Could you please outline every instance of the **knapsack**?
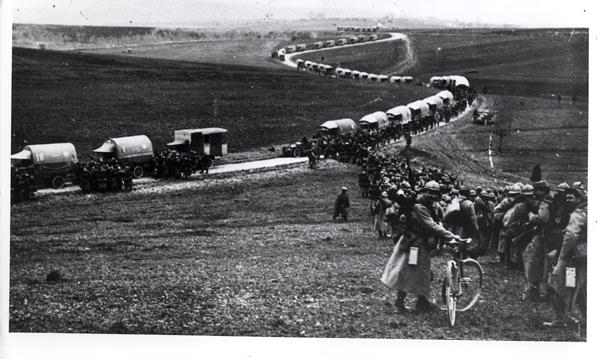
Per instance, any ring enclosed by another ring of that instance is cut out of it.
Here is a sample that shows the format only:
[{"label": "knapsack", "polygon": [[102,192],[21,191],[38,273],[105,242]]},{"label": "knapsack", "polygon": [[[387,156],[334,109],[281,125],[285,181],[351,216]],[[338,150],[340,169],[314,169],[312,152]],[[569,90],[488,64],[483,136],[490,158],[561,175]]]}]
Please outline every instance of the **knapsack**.
[{"label": "knapsack", "polygon": [[444,213],[443,221],[446,223],[455,223],[460,217],[460,213],[461,209],[460,205],[461,201],[459,198],[454,198],[450,203],[446,209]]}]

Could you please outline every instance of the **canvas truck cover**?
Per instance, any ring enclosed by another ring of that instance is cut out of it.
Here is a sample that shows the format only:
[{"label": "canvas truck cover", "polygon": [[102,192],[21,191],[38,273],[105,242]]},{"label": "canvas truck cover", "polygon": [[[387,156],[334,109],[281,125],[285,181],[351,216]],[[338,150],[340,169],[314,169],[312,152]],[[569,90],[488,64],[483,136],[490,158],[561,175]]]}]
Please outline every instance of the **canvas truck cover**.
[{"label": "canvas truck cover", "polygon": [[398,106],[391,109],[386,112],[390,116],[396,117],[401,116],[401,124],[405,124],[409,122],[411,118],[411,114],[410,110],[407,106],[401,105],[403,106]]},{"label": "canvas truck cover", "polygon": [[126,158],[146,156],[153,156],[153,148],[150,139],[144,135],[140,135],[136,136],[132,136],[115,138],[111,138],[103,143],[104,144],[93,151],[97,153],[112,153],[116,155],[116,157],[121,159]]},{"label": "canvas truck cover", "polygon": [[381,111],[377,111],[377,112],[372,113],[365,116],[359,120],[359,123],[364,124],[377,124],[377,128],[379,129],[383,129],[389,126],[389,120],[387,114]]},{"label": "canvas truck cover", "polygon": [[425,98],[423,101],[429,105],[431,106],[434,105],[438,107],[443,105],[443,100],[438,96],[436,95]]},{"label": "canvas truck cover", "polygon": [[443,79],[443,77],[437,76],[432,76],[429,81],[429,83],[430,85],[437,81],[442,81]]},{"label": "canvas truck cover", "polygon": [[69,164],[78,162],[76,151],[74,145],[70,143],[55,143],[53,144],[49,144],[29,145],[24,147],[23,150],[15,154],[11,155],[11,160],[30,160],[35,164],[43,165],[46,164],[55,164],[62,163]]},{"label": "canvas truck cover", "polygon": [[407,104],[407,106],[410,110],[415,111],[419,110],[421,112],[421,116],[425,117],[429,115],[429,106],[424,101],[420,100]]},{"label": "canvas truck cover", "polygon": [[341,135],[354,132],[356,131],[357,127],[356,123],[351,119],[347,118],[343,119],[327,121],[318,127],[320,128],[329,130],[334,129],[338,129]]},{"label": "canvas truck cover", "polygon": [[456,75],[452,75],[447,77],[454,82],[456,87],[462,86],[466,87],[470,87],[470,84],[467,78],[463,76]]},{"label": "canvas truck cover", "polygon": [[436,94],[436,96],[440,97],[443,101],[448,100],[448,101],[452,101],[454,97],[452,93],[453,92],[448,91],[447,89]]}]

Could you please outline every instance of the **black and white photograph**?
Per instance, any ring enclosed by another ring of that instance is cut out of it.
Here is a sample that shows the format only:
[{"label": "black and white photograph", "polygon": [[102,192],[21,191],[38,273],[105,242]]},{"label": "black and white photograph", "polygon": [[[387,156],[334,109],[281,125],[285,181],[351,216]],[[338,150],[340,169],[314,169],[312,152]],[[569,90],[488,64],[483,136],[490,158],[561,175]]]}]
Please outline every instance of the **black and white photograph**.
[{"label": "black and white photograph", "polygon": [[530,355],[597,357],[593,315],[599,310],[588,291],[588,192],[595,193],[592,171],[594,139],[590,131],[592,55],[597,42],[592,1],[524,1],[294,0],[14,0],[0,3],[2,52],[0,97],[2,122],[1,255],[2,275],[0,355],[7,358],[68,357],[70,349],[83,356],[95,345],[109,351],[103,357],[143,354],[200,355],[204,357],[262,357],[276,348],[284,357],[363,357],[434,351],[439,355],[462,355],[471,345],[491,357]]}]

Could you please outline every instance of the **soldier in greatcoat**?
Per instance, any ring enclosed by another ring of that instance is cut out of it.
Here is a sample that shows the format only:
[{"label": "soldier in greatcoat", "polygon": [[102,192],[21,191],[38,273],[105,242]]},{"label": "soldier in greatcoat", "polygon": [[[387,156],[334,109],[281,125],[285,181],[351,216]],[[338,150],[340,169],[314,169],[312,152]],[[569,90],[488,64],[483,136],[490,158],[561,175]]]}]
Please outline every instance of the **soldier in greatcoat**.
[{"label": "soldier in greatcoat", "polygon": [[574,316],[575,305],[579,308],[581,315],[585,318],[587,310],[587,194],[582,185],[566,190],[566,201],[571,211],[569,222],[565,230],[561,245],[559,250],[551,252],[547,257],[556,264],[552,267],[548,280],[548,284],[550,291],[550,300],[557,318],[550,322],[543,323],[545,327],[564,327],[570,322],[579,322]]},{"label": "soldier in greatcoat", "polygon": [[349,198],[347,192],[347,187],[343,186],[341,189],[341,191],[336,198],[334,209],[333,221],[339,216],[341,216],[343,220],[347,220],[348,214],[347,210],[350,205]]},{"label": "soldier in greatcoat", "polygon": [[532,211],[528,215],[528,227],[534,227],[533,237],[526,247],[523,253],[523,257],[524,275],[528,285],[524,295],[525,299],[532,301],[537,301],[541,300],[540,291],[540,284],[544,278],[544,263],[545,259],[544,244],[546,232],[546,228],[550,219],[550,208],[552,201],[550,194],[550,188],[548,184],[544,179],[533,184],[536,204]]},{"label": "soldier in greatcoat", "polygon": [[440,186],[435,180],[426,183],[421,193],[418,197],[410,213],[406,231],[397,243],[381,277],[382,282],[390,288],[397,291],[397,298],[395,304],[397,311],[402,313],[407,311],[404,302],[407,293],[413,293],[418,297],[416,307],[417,311],[426,312],[436,310],[436,306],[427,299],[430,295],[431,269],[430,251],[436,248],[438,240],[448,241],[460,239],[460,237],[445,229],[442,225],[435,206],[436,201],[440,194]]}]

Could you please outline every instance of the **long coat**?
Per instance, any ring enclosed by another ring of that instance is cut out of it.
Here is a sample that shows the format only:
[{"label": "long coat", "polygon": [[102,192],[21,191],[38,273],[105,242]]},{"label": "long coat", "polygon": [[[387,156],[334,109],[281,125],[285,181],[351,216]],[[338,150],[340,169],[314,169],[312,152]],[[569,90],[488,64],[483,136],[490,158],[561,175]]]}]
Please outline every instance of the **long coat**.
[{"label": "long coat", "polygon": [[[555,290],[567,306],[568,310],[572,311],[576,302],[581,306],[585,306],[587,298],[587,257],[576,258],[575,254],[577,245],[587,245],[587,204],[586,202],[579,205],[572,213],[564,235],[560,250],[558,254],[558,262],[553,272],[549,276],[548,281],[548,285]],[[566,267],[575,267],[576,271],[576,288],[570,288],[566,287]]]},{"label": "long coat", "polygon": [[[433,218],[437,216],[433,210],[419,201],[413,207],[409,220],[409,228],[397,243],[384,269],[381,280],[385,285],[392,289],[423,296],[430,297],[431,265],[430,250],[432,246],[427,243],[435,242],[439,239],[449,241],[456,237],[440,224]],[[409,265],[409,259],[410,247],[418,247],[418,256],[417,265]]]},{"label": "long coat", "polygon": [[537,228],[532,239],[525,248],[523,254],[524,276],[529,283],[538,283],[545,279],[544,276],[544,269],[545,255],[544,250],[545,230],[550,218],[550,211],[551,197],[546,197],[537,205],[537,211],[530,215],[529,220],[529,225],[535,225]]}]

